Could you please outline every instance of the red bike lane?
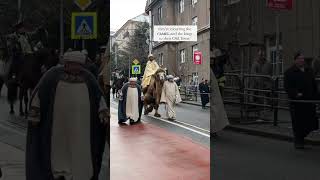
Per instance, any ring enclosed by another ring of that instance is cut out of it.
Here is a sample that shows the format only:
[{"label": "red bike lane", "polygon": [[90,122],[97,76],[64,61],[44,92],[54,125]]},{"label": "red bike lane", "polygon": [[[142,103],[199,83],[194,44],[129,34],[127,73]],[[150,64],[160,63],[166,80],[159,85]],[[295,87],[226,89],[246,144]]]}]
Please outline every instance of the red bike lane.
[{"label": "red bike lane", "polygon": [[114,118],[111,119],[111,130],[110,134],[111,140],[110,160],[111,164],[111,179],[114,180],[194,180],[210,180],[210,149],[194,142],[190,139],[178,135],[156,126],[149,123],[143,123],[130,126],[119,126]]}]

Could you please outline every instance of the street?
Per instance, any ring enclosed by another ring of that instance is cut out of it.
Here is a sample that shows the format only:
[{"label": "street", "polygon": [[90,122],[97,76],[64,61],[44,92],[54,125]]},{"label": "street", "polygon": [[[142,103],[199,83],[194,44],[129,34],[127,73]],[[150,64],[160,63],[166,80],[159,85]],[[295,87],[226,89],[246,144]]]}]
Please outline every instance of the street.
[{"label": "street", "polygon": [[[25,152],[27,125],[25,120],[15,115],[10,116],[9,111],[9,107],[6,101],[6,96],[5,98],[6,91],[2,91],[0,98],[0,166],[3,172],[3,178],[0,180],[25,180]],[[106,158],[104,158],[103,166],[102,166],[100,175],[100,179],[103,180],[107,179],[107,168]],[[16,115],[18,111],[18,106],[16,108]],[[107,154],[107,152],[104,153]]]},{"label": "street", "polygon": [[[203,125],[209,122],[209,118],[205,119],[209,112],[208,110],[203,111],[199,106],[181,104],[177,109],[178,113],[177,122],[168,121],[164,118],[154,118],[152,114],[142,117],[142,123],[131,125],[125,125],[119,126],[117,122],[118,118],[117,102],[111,98],[111,149],[110,153],[111,161],[111,179],[121,180],[125,180],[129,179],[134,180],[146,179],[163,180],[175,180],[179,179],[184,180],[206,180],[210,179],[210,136],[207,130],[195,125]],[[159,113],[163,115],[163,109]]]},{"label": "street", "polygon": [[304,150],[295,150],[292,143],[285,141],[281,141],[269,139],[243,134],[226,131],[221,133],[217,139],[212,139],[211,144],[213,148],[212,151],[211,162],[213,162],[211,172],[213,172],[211,178],[213,180],[294,180],[316,180],[319,175],[320,163],[320,147],[309,147]]},{"label": "street", "polygon": [[[165,105],[160,105],[159,112],[162,117],[158,118],[153,116],[154,112],[151,113],[147,116],[142,115],[143,121],[148,122],[155,125],[165,129],[171,132],[190,138],[194,141],[202,144],[206,146],[206,147],[210,147],[210,109],[204,109],[206,110],[201,109],[201,106],[190,105],[188,104],[181,103],[177,105],[176,110],[177,116],[177,120],[173,122],[166,120]],[[111,107],[117,111],[118,105],[117,100],[113,99],[111,94]]]}]

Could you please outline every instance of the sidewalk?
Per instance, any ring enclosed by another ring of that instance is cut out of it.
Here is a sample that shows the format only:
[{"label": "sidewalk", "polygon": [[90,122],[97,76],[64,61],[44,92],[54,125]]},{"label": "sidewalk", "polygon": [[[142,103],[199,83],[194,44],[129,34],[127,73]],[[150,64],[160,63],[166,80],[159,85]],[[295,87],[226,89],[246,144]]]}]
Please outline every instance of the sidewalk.
[{"label": "sidewalk", "polygon": [[[273,112],[267,112],[252,120],[246,122],[246,121],[239,122],[240,120],[240,110],[237,108],[231,107],[228,104],[226,107],[231,125],[226,129],[234,131],[246,133],[259,136],[277,139],[289,141],[293,141],[293,135],[292,131],[291,118],[289,112],[284,110],[280,110],[278,114],[278,118],[279,122],[277,127],[273,125]],[[314,131],[306,139],[306,143],[314,145],[320,145],[320,131]]]},{"label": "sidewalk", "polygon": [[25,159],[24,156],[24,152],[4,143],[0,142],[0,166],[2,170],[3,176],[4,177],[0,178],[2,180],[25,180],[25,167],[24,163]]},{"label": "sidewalk", "polygon": [[119,126],[117,123],[115,112],[113,112],[111,123],[111,179],[122,180],[175,180],[206,180],[210,179],[210,149],[204,147],[191,141],[191,140],[179,136],[151,124],[145,123],[138,124],[131,126]]}]

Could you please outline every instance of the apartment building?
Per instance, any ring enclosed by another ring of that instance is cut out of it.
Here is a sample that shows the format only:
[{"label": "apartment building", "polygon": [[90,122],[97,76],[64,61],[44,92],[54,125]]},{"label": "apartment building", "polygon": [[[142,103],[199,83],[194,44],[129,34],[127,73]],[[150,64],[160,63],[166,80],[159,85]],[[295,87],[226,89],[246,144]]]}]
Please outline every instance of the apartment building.
[{"label": "apartment building", "polygon": [[[158,63],[168,70],[169,74],[172,74],[181,77],[183,84],[187,85],[192,81],[198,83],[202,78],[209,79],[210,75],[210,35],[210,0],[147,0],[146,13],[152,12],[152,25],[198,25],[198,42],[153,42],[153,54],[157,57]],[[203,63],[200,65],[193,65],[193,51],[201,51],[203,55]]]},{"label": "apartment building", "polygon": [[[215,0],[213,7],[213,15],[215,27],[214,34],[214,43],[220,48],[229,50],[231,55],[231,61],[234,67],[240,67],[243,60],[246,61],[244,66],[247,70],[257,54],[257,48],[262,47],[266,50],[267,60],[273,64],[273,74],[280,77],[286,69],[293,63],[293,53],[300,49],[305,55],[309,61],[314,58],[319,56],[320,44],[320,16],[319,12],[320,6],[320,1],[316,0],[293,1],[293,5],[291,10],[275,10],[267,7],[267,1],[261,0]],[[277,25],[276,20],[277,15],[279,20],[279,28],[280,36],[279,40],[280,58],[278,62],[276,59],[276,33]]]}]

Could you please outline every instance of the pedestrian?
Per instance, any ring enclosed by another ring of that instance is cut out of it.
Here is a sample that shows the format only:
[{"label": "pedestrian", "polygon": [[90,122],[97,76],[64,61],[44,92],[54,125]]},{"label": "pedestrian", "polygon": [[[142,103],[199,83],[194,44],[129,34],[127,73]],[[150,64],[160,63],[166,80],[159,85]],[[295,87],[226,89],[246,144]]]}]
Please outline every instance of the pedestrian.
[{"label": "pedestrian", "polygon": [[181,98],[178,86],[177,85],[174,81],[174,77],[172,75],[168,75],[167,80],[168,78],[168,80],[164,82],[162,90],[161,98],[160,102],[166,104],[166,110],[167,116],[169,120],[175,120],[176,118],[175,106],[182,101]]},{"label": "pedestrian", "polygon": [[229,125],[229,121],[225,109],[222,97],[221,96],[219,86],[216,78],[214,74],[212,68],[210,72],[211,74],[211,86],[212,88],[211,103],[212,101],[210,113],[211,125],[211,129],[212,137],[215,137],[217,134],[219,132]]},{"label": "pedestrian", "polygon": [[69,180],[98,180],[104,149],[107,139],[107,129],[110,116],[108,108],[97,81],[83,66],[85,62],[85,56],[79,51],[66,52],[63,59],[64,66],[51,68],[43,77],[37,86],[32,96],[30,106],[30,117],[27,134],[26,163],[26,180],[62,179]]},{"label": "pedestrian", "polygon": [[[261,47],[258,51],[258,56],[254,62],[253,63],[251,69],[251,73],[253,76],[250,81],[250,85],[252,89],[261,90],[268,90],[272,88],[272,83],[271,78],[261,77],[256,77],[259,76],[267,76],[271,77],[272,75],[272,66],[270,62],[268,62],[265,56],[265,51]],[[270,97],[270,93],[260,92],[255,91],[251,94],[258,96],[263,96]],[[250,100],[256,103],[263,103],[264,105],[264,99],[260,98],[253,97],[251,96]],[[269,102],[270,105],[271,101],[266,101]]]},{"label": "pedestrian", "polygon": [[202,81],[199,85],[199,89],[202,105],[202,109],[206,109],[206,104],[209,103],[209,94],[210,90],[209,89],[208,80],[206,80],[202,79]]},{"label": "pedestrian", "polygon": [[119,101],[118,110],[118,121],[119,125],[124,125],[125,123],[128,119],[130,120],[130,124],[133,124],[137,123],[141,121],[141,117],[143,106],[143,97],[142,93],[141,88],[137,83],[137,78],[130,78],[128,83],[124,84],[124,85],[121,90],[121,93]]},{"label": "pedestrian", "polygon": [[314,100],[318,97],[317,87],[314,74],[312,69],[305,67],[304,57],[302,53],[298,52],[294,56],[295,63],[285,72],[284,79],[284,86],[290,100],[290,111],[292,123],[294,139],[294,144],[296,149],[304,149],[304,138],[308,136],[309,133],[319,128],[319,122],[316,116],[316,108],[315,104],[311,103],[299,102],[295,102],[298,100]]},{"label": "pedestrian", "polygon": [[149,84],[152,84],[153,78],[152,80],[152,75],[154,75],[160,67],[159,66],[155,59],[155,58],[151,53],[148,57],[148,61],[145,69],[142,81],[142,87],[143,89],[149,86]]}]

